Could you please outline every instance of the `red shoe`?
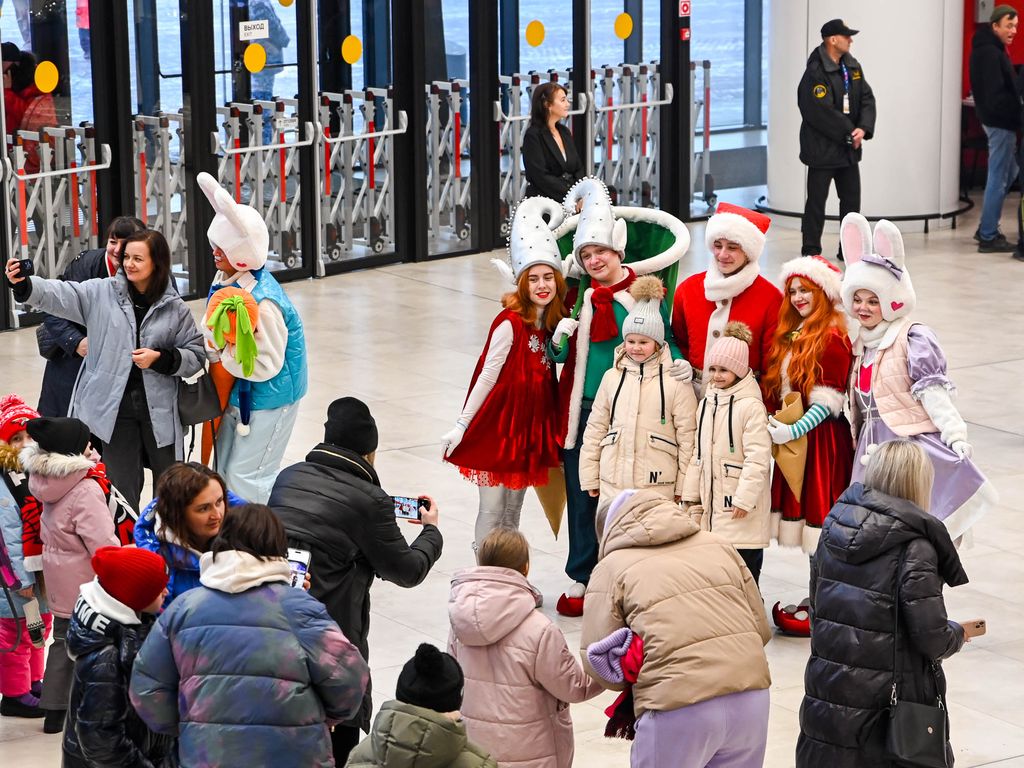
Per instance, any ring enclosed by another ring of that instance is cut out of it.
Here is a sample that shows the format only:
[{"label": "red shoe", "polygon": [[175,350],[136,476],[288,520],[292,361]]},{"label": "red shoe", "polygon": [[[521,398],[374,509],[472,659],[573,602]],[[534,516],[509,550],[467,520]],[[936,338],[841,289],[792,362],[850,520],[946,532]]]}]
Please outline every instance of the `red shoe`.
[{"label": "red shoe", "polygon": [[775,624],[783,633],[803,637],[810,637],[810,631],[808,601],[804,600],[799,606],[789,605],[784,608],[777,602],[772,610],[772,617]]},{"label": "red shoe", "polygon": [[569,617],[578,617],[583,616],[584,598],[575,598],[563,593],[557,602],[556,609],[559,614]]}]

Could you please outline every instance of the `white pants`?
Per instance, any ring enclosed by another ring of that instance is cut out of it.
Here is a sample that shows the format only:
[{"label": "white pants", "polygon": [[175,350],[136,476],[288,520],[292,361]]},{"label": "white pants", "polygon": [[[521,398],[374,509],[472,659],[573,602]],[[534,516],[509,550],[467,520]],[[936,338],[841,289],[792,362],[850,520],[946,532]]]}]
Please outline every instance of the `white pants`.
[{"label": "white pants", "polygon": [[237,407],[229,405],[220,424],[216,441],[216,469],[221,474],[230,490],[248,502],[266,504],[280,469],[281,463],[298,415],[298,402],[280,408],[265,410],[252,410],[249,435],[239,436],[235,428],[240,421],[240,413]]},{"label": "white pants", "polygon": [[475,534],[474,551],[478,550],[481,543],[490,531],[498,527],[508,527],[518,530],[520,523],[521,512],[527,489],[511,490],[503,486],[479,486],[479,492],[480,502],[478,515],[475,526]]}]

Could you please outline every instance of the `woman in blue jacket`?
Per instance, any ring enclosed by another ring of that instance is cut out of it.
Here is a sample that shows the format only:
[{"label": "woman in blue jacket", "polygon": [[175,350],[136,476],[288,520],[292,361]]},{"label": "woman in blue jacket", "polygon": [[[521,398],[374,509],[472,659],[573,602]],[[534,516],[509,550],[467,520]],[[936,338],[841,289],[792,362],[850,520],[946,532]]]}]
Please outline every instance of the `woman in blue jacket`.
[{"label": "woman in blue jacket", "polygon": [[246,504],[245,500],[228,491],[222,477],[203,464],[191,462],[174,464],[162,475],[156,489],[156,497],[146,508],[135,525],[135,542],[138,547],[155,552],[163,557],[168,566],[170,577],[164,609],[181,594],[200,586],[200,556],[209,550],[211,541],[219,532],[227,506]]},{"label": "woman in blue jacket", "polygon": [[211,547],[200,559],[202,585],[171,603],[145,641],[134,665],[130,694],[133,707],[153,731],[179,736],[179,758],[181,767],[251,768],[255,765],[327,768],[334,765],[329,728],[333,723],[349,720],[358,712],[368,679],[368,666],[319,601],[291,585],[284,525],[267,506],[247,504],[229,510]]}]

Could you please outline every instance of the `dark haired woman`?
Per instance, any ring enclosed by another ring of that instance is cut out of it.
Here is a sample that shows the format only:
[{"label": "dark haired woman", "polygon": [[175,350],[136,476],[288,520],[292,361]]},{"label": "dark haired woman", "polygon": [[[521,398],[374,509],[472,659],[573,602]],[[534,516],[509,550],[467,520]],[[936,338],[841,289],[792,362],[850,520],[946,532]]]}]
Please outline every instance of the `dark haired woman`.
[{"label": "dark haired woman", "polygon": [[143,463],[151,468],[155,483],[166,468],[183,457],[182,432],[177,405],[178,380],[198,373],[205,361],[202,338],[189,309],[171,281],[170,249],[161,233],[148,229],[128,237],[120,253],[120,269],[112,279],[75,283],[20,275],[18,260],[10,259],[5,269],[17,300],[86,327],[91,347],[73,396],[70,413],[85,422],[102,443],[102,455],[109,479],[137,510],[143,484]]},{"label": "dark haired woman", "polygon": [[[88,339],[85,326],[47,314],[42,321],[49,339],[46,350],[40,342],[40,352],[47,360],[42,383],[38,411],[43,417],[62,417],[67,415],[78,374],[88,349]],[[120,249],[128,237],[146,229],[145,223],[134,217],[123,216],[113,219],[108,228],[104,247],[83,251],[68,266],[60,276],[61,281],[82,282],[92,279],[114,277],[120,265]]]},{"label": "dark haired woman", "polygon": [[209,551],[212,540],[219,532],[227,507],[247,503],[243,499],[228,491],[222,477],[205,465],[194,462],[173,464],[161,476],[156,488],[156,496],[139,517],[134,530],[135,542],[138,547],[155,552],[163,557],[169,570],[168,594],[164,602],[164,608],[183,593],[200,586],[200,558],[204,552]]},{"label": "dark haired woman", "polygon": [[527,182],[526,197],[543,196],[562,202],[573,185],[585,175],[584,165],[575,145],[570,130],[560,122],[568,116],[570,105],[564,86],[550,81],[535,87],[532,98],[530,124],[523,136],[522,152]]},{"label": "dark haired woman", "polygon": [[209,550],[201,557],[201,586],[182,596],[166,610],[141,649],[134,666],[130,697],[135,710],[153,731],[178,736],[179,764],[185,768],[212,765],[228,768],[252,766],[254,756],[260,765],[333,766],[329,726],[352,718],[359,709],[368,678],[367,664],[319,602],[301,589],[291,587],[285,527],[268,506],[249,504],[229,509]]}]

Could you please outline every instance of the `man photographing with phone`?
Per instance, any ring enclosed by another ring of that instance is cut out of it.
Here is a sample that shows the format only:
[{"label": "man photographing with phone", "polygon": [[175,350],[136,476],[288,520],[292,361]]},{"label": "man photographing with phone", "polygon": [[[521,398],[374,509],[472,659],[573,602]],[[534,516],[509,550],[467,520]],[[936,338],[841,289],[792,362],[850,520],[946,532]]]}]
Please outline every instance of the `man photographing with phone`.
[{"label": "man photographing with phone", "polygon": [[[285,524],[290,547],[310,554],[304,565],[314,576],[309,593],[325,604],[329,614],[368,662],[369,596],[374,575],[408,589],[421,583],[442,552],[443,541],[438,526],[438,508],[431,498],[421,495],[416,501],[420,519],[407,519],[408,524],[423,525],[422,533],[409,545],[399,526],[395,500],[382,489],[372,461],[379,442],[376,424],[364,402],[348,396],[334,401],[328,409],[324,440],[307,455],[306,460],[285,469],[278,476],[268,504]],[[360,728],[368,733],[372,706],[369,684],[358,717],[334,727],[332,734],[335,762],[341,766],[360,738]]]}]

